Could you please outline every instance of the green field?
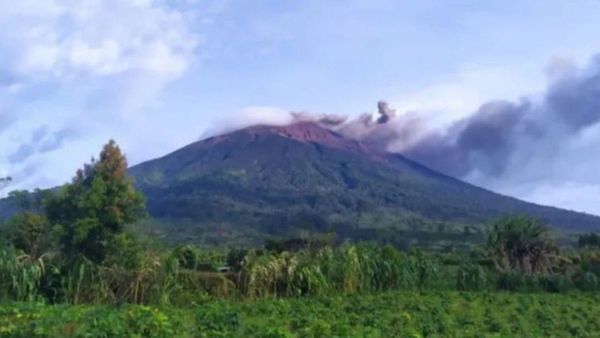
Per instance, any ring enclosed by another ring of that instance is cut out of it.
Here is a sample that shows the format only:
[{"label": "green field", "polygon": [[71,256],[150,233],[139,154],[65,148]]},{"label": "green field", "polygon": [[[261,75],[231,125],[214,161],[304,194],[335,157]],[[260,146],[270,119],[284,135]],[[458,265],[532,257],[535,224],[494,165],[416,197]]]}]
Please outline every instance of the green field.
[{"label": "green field", "polygon": [[290,299],[262,299],[254,301],[216,300],[184,307],[123,305],[119,307],[84,305],[78,306],[13,303],[0,305],[0,336],[5,337],[600,337],[600,294],[575,293],[571,294],[545,294],[442,292],[384,292],[375,294],[331,295],[333,296]]}]

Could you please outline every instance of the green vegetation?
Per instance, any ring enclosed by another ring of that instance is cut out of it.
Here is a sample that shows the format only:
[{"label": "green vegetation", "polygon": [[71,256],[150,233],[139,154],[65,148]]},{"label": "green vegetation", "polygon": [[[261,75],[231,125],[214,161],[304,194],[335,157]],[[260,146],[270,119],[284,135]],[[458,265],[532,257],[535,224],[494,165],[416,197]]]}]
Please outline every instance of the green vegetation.
[{"label": "green vegetation", "polygon": [[594,337],[600,330],[600,295],[526,294],[447,292],[384,292],[375,294],[335,295],[308,298],[276,299],[264,299],[249,301],[213,300],[181,308],[166,306],[153,307],[130,305],[115,307],[85,305],[77,306],[30,304],[0,304],[0,336],[7,337],[389,337]]},{"label": "green vegetation", "polygon": [[500,218],[491,225],[484,244],[436,250],[370,242],[341,242],[334,234],[268,240],[263,247],[208,248],[185,244],[170,247],[129,227],[144,217],[144,200],[126,176],[126,158],[112,140],[103,149],[98,160],[86,165],[69,184],[57,191],[41,194],[13,193],[21,201],[23,211],[4,223],[0,255],[0,305],[0,336],[16,337],[195,336],[260,336],[277,337],[300,336],[479,336],[487,334],[499,336],[527,335],[532,336],[565,335],[586,336],[600,329],[593,319],[600,309],[596,303],[600,290],[600,249],[596,246],[597,234],[587,234],[580,237],[580,248],[561,248],[555,242],[548,228],[534,218],[515,216]]},{"label": "green vegetation", "polygon": [[111,245],[116,243],[115,236],[123,233],[125,224],[133,223],[143,215],[144,209],[143,197],[135,191],[130,181],[126,177],[127,161],[112,139],[102,150],[99,162],[94,161],[78,171],[76,176],[71,184],[65,186],[59,194],[51,196],[46,202],[46,211],[49,220],[56,228],[61,249],[66,256],[87,259],[95,263],[102,263],[106,258]]},{"label": "green vegetation", "polygon": [[588,233],[590,234],[586,234],[579,237],[578,244],[580,248],[593,248],[600,249],[600,235],[596,233]]}]

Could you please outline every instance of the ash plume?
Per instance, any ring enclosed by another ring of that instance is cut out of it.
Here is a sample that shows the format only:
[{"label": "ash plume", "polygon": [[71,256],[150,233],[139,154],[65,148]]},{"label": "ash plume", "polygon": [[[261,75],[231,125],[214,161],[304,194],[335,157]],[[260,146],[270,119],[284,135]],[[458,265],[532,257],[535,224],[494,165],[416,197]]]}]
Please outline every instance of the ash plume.
[{"label": "ash plume", "polygon": [[373,146],[380,147],[385,147],[384,143],[392,140],[396,140],[407,134],[407,127],[415,127],[414,123],[405,119],[398,120],[396,114],[396,110],[392,108],[386,101],[379,101],[377,104],[377,111],[375,114],[367,113],[362,114],[357,118],[337,127],[337,131],[349,137],[369,143]]},{"label": "ash plume", "polygon": [[[486,186],[491,182],[501,182],[506,179],[528,182],[546,177],[560,179],[569,169],[568,157],[577,161],[583,159],[589,162],[589,151],[597,148],[582,149],[578,144],[582,138],[600,147],[600,133],[589,132],[596,126],[600,132],[600,55],[592,60],[589,66],[581,69],[571,69],[560,76],[555,76],[542,95],[535,98],[524,98],[518,101],[494,100],[483,104],[466,118],[457,121],[447,128],[430,130],[426,120],[418,116],[418,112],[407,112],[399,115],[386,101],[378,101],[376,113],[366,113],[355,119],[316,117],[305,114],[301,118],[310,119],[347,136],[361,141],[376,149],[397,152],[440,172]],[[590,173],[582,172],[579,179],[583,181],[590,180]]]},{"label": "ash plume", "polygon": [[588,68],[567,74],[551,83],[540,101],[536,102],[530,99],[524,99],[520,102],[494,101],[484,104],[472,115],[455,123],[447,130],[441,130],[431,133],[403,151],[405,155],[434,169],[456,177],[465,177],[469,175],[477,175],[487,177],[498,177],[527,166],[533,161],[547,163],[555,157],[559,150],[578,138],[587,130],[600,122],[600,57],[595,57]]},{"label": "ash plume", "polygon": [[378,109],[379,116],[376,121],[379,124],[384,124],[388,122],[396,116],[396,110],[391,108],[387,102],[385,101],[379,101],[377,105]]}]

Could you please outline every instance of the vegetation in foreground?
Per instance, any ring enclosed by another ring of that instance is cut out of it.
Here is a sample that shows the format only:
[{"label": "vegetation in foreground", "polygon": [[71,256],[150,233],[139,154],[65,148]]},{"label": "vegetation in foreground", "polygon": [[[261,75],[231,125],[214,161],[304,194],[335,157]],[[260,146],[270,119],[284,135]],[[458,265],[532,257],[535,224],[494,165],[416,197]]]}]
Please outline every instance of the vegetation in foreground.
[{"label": "vegetation in foreground", "polygon": [[115,307],[85,305],[79,306],[28,304],[0,304],[0,336],[5,337],[268,337],[515,337],[595,337],[600,331],[600,295],[562,294],[527,294],[448,292],[385,292],[374,294],[339,295],[307,298],[265,299],[241,302],[235,301],[212,301],[183,308],[165,306],[153,307],[134,305]]}]

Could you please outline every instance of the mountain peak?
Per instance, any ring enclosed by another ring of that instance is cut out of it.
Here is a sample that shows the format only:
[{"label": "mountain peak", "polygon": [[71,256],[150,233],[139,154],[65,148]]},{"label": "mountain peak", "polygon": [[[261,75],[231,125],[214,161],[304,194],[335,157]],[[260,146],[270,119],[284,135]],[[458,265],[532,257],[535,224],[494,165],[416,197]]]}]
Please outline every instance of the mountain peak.
[{"label": "mountain peak", "polygon": [[298,121],[291,124],[282,126],[268,125],[257,125],[245,128],[238,132],[246,133],[254,136],[263,135],[276,135],[304,143],[313,143],[323,145],[328,147],[347,151],[365,153],[370,153],[373,151],[362,143],[347,137],[325,127],[314,121]]},{"label": "mountain peak", "polygon": [[321,126],[317,123],[312,121],[299,121],[291,124],[281,126],[271,125],[256,125],[244,129],[245,132],[255,134],[274,133],[286,137],[295,139],[299,141],[310,142],[320,142],[335,138],[339,138],[343,136],[336,134],[336,133]]}]

